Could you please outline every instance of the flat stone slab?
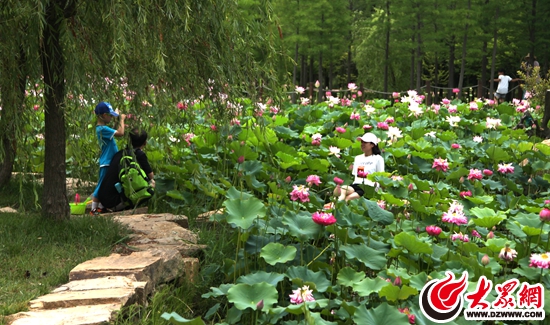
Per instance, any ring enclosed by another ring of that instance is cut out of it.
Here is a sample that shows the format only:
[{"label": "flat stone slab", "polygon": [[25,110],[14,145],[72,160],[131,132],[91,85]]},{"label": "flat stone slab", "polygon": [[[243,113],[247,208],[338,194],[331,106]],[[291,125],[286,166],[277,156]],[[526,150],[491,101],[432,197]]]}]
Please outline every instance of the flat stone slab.
[{"label": "flat stone slab", "polygon": [[11,325],[94,325],[102,325],[110,323],[114,318],[114,313],[120,308],[120,304],[100,304],[102,305],[85,306],[48,310],[22,312],[9,316],[8,324]]},{"label": "flat stone slab", "polygon": [[188,229],[188,220],[186,216],[178,216],[167,213],[161,214],[147,214],[125,215],[115,215],[113,219],[129,227],[134,234],[138,234],[146,236],[148,238],[178,237],[184,241],[191,243],[197,243],[198,239],[198,235]]},{"label": "flat stone slab", "polygon": [[158,284],[171,281],[183,273],[183,258],[177,250],[169,248],[135,252],[129,255],[112,254],[107,257],[99,257],[80,264],[71,270],[69,277],[70,281],[99,278],[110,276],[122,276],[134,278],[138,281],[150,282],[154,287]]},{"label": "flat stone slab", "polygon": [[17,213],[17,210],[14,209],[10,207],[2,207],[4,208],[0,208],[0,213]]},{"label": "flat stone slab", "polygon": [[137,301],[137,296],[135,288],[114,288],[112,289],[103,289],[79,291],[66,291],[55,293],[51,293],[40,297],[29,302],[29,310],[46,310],[90,305],[105,304],[115,304],[121,307],[131,304]]},{"label": "flat stone slab", "polygon": [[134,249],[140,251],[147,250],[162,249],[168,247],[175,249],[184,257],[190,257],[199,256],[201,252],[208,247],[205,245],[195,244],[191,244],[183,242],[180,238],[175,237],[171,237],[155,239],[145,238],[137,236],[127,243],[127,244],[130,249]]}]

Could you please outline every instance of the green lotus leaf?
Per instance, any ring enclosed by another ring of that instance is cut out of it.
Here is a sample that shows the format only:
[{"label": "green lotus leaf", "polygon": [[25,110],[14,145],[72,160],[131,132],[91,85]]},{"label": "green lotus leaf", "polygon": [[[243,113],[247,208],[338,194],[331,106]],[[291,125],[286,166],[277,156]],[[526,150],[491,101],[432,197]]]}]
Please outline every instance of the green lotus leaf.
[{"label": "green lotus leaf", "polygon": [[366,266],[374,270],[379,270],[383,269],[386,264],[386,258],[384,253],[380,251],[375,250],[365,245],[345,245],[341,246],[341,250],[345,252],[347,258],[352,259],[356,259],[361,262]]},{"label": "green lotus leaf", "polygon": [[377,293],[384,287],[389,283],[378,276],[374,278],[366,278],[352,286],[353,290],[357,292],[361,297],[365,297],[370,295],[372,293]]},{"label": "green lotus leaf", "polygon": [[428,281],[428,277],[426,273],[425,272],[421,272],[421,273],[415,275],[411,277],[409,284],[411,287],[421,291]]},{"label": "green lotus leaf", "polygon": [[494,198],[491,196],[477,196],[473,197],[466,197],[466,199],[475,204],[479,205],[484,204],[488,204],[494,201]]},{"label": "green lotus leaf", "polygon": [[314,289],[319,292],[325,292],[331,283],[323,272],[315,272],[309,269],[305,266],[293,266],[288,269],[286,273],[288,277],[293,283],[299,287],[301,287],[304,285],[309,285],[310,289]]},{"label": "green lotus leaf", "polygon": [[302,211],[296,215],[290,212],[285,213],[283,217],[283,223],[289,227],[290,234],[299,240],[303,242],[312,239],[317,238],[323,227],[315,223],[312,219],[311,214],[307,212]]},{"label": "green lotus leaf", "polygon": [[[499,253],[504,246],[510,241],[506,238],[491,238],[493,239],[488,239],[486,242],[486,246],[492,251],[495,253]],[[512,242],[511,241],[511,246],[513,249],[516,245]]]},{"label": "green lotus leaf", "polygon": [[210,288],[211,292],[206,293],[201,296],[203,298],[217,297],[226,295],[228,290],[235,284],[231,283],[229,284],[223,284],[218,287],[212,287]]},{"label": "green lotus leaf", "polygon": [[414,288],[410,287],[406,285],[402,285],[401,287],[393,285],[394,284],[388,284],[379,291],[379,296],[384,297],[389,301],[393,301],[404,300],[408,299],[412,295],[418,295],[418,290]]},{"label": "green lotus leaf", "polygon": [[401,246],[408,250],[412,254],[419,254],[423,253],[428,254],[432,254],[433,250],[428,243],[423,242],[413,235],[409,234],[405,232],[401,232],[393,238],[396,245]]},{"label": "green lotus leaf", "polygon": [[398,158],[406,156],[410,153],[410,151],[409,149],[401,148],[386,148],[385,151],[389,153],[395,157]]},{"label": "green lotus leaf", "polygon": [[176,312],[168,313],[167,314],[166,312],[161,315],[161,319],[162,318],[169,321],[173,324],[177,324],[198,325],[205,325],[204,321],[199,317],[190,320],[182,317],[178,314]]},{"label": "green lotus leaf", "polygon": [[275,286],[284,279],[284,275],[279,273],[272,272],[258,271],[258,272],[245,275],[238,278],[236,282],[239,283],[243,283],[251,285],[257,283],[264,282],[269,284]]},{"label": "green lotus leaf", "polygon": [[394,221],[394,214],[389,211],[387,211],[379,207],[377,203],[373,201],[362,198],[361,201],[362,205],[368,210],[368,214],[371,219],[380,223],[384,225],[391,225]]},{"label": "green lotus leaf", "polygon": [[234,285],[233,287],[229,289],[227,296],[229,302],[233,303],[237,309],[242,310],[249,308],[256,310],[258,304],[262,299],[265,306],[270,307],[277,302],[278,296],[278,292],[274,286],[264,282],[251,285],[242,283]]},{"label": "green lotus leaf", "polygon": [[315,171],[321,173],[326,173],[328,172],[328,168],[330,164],[327,160],[323,159],[315,159],[307,157],[304,157],[303,160],[306,164],[309,171]]},{"label": "green lotus leaf", "polygon": [[491,190],[501,190],[505,188],[503,184],[497,181],[495,181],[488,179],[485,179],[481,180],[481,182],[484,186],[488,186]]},{"label": "green lotus leaf", "polygon": [[266,209],[262,201],[256,198],[252,198],[248,199],[232,199],[224,201],[224,206],[226,207],[227,217],[227,222],[235,225],[243,229],[243,230],[247,230],[253,223],[256,218],[261,218],[265,217]]},{"label": "green lotus leaf", "polygon": [[285,263],[294,259],[297,251],[296,247],[292,246],[285,246],[279,243],[269,243],[261,249],[261,253],[260,255],[268,264],[273,265],[280,263]]},{"label": "green lotus leaf", "polygon": [[289,128],[282,126],[277,126],[273,128],[280,137],[286,139],[294,138],[298,138],[299,136],[299,134],[295,131]]},{"label": "green lotus leaf", "polygon": [[385,302],[374,308],[369,308],[368,311],[364,305],[363,305],[358,308],[352,318],[355,324],[365,324],[388,325],[409,325],[408,317],[404,313],[400,313],[395,306],[391,306]]},{"label": "green lotus leaf", "polygon": [[237,190],[235,187],[231,187],[226,193],[226,197],[229,199],[249,199],[253,197],[251,194]]},{"label": "green lotus leaf", "polygon": [[542,232],[543,231],[539,228],[536,228],[528,226],[523,226],[522,229],[524,233],[528,236],[537,236],[541,234]]},{"label": "green lotus leaf", "polygon": [[283,152],[279,152],[275,155],[280,159],[279,164],[283,169],[287,169],[293,166],[297,166],[301,164],[302,164],[302,159],[299,157],[294,156]]},{"label": "green lotus leaf", "polygon": [[353,270],[353,269],[349,267],[344,267],[346,268],[341,269],[338,274],[337,277],[337,282],[339,285],[346,286],[352,286],[358,283],[364,279],[365,277],[365,273],[363,272],[357,272]]}]

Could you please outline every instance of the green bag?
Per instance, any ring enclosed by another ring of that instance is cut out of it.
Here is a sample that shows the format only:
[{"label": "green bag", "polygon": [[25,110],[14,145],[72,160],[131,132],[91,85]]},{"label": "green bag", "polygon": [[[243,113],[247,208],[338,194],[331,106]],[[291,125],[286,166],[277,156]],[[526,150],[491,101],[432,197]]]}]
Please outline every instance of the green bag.
[{"label": "green bag", "polygon": [[120,163],[119,178],[123,189],[123,193],[125,197],[125,201],[135,206],[147,200],[153,196],[154,192],[154,188],[149,183],[147,176],[138,163],[135,158],[135,154],[133,151],[129,151],[121,158]]}]

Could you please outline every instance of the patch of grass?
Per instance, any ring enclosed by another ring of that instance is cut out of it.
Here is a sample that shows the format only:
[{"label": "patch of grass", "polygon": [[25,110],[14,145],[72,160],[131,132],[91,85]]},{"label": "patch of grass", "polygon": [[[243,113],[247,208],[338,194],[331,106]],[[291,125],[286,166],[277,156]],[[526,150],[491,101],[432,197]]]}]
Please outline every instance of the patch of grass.
[{"label": "patch of grass", "polygon": [[67,221],[59,222],[42,218],[38,213],[22,214],[7,214],[0,214],[0,315],[4,316],[26,310],[28,301],[48,293],[55,287],[67,282],[70,270],[81,263],[99,256],[108,256],[114,244],[124,239],[129,232],[125,228],[108,217],[93,217],[89,216],[75,217]]},{"label": "patch of grass", "polygon": [[42,197],[43,185],[34,179],[32,175],[15,175],[8,184],[0,188],[0,207],[11,207],[22,212],[25,211],[38,212],[40,209],[40,198]]}]

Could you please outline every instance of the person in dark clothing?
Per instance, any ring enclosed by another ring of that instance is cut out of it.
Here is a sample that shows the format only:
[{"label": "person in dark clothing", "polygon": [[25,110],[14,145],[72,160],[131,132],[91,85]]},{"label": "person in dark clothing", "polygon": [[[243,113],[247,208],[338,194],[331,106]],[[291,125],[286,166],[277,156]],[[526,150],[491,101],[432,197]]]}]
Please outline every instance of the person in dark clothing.
[{"label": "person in dark clothing", "polygon": [[[98,191],[98,198],[104,207],[110,210],[117,211],[125,209],[127,206],[125,202],[123,202],[123,197],[116,188],[116,184],[120,182],[119,175],[121,157],[132,154],[132,149],[125,149],[117,152],[113,157],[110,165]],[[155,187],[154,175],[153,171],[149,163],[146,155],[142,150],[147,143],[147,132],[136,128],[134,128],[130,133],[130,139],[133,149],[133,153],[137,162],[145,173],[151,186]]]}]

